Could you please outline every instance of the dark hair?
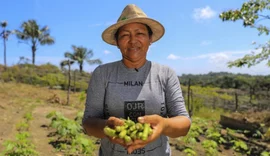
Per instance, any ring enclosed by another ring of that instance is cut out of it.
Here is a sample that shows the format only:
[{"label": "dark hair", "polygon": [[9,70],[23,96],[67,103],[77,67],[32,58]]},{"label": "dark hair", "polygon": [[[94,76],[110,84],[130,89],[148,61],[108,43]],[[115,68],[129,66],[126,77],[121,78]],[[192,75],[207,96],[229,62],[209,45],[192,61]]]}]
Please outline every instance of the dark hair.
[{"label": "dark hair", "polygon": [[[153,34],[153,32],[150,27],[146,24],[144,24],[146,27],[147,28],[149,37],[151,37]],[[118,29],[114,35],[114,39],[116,40],[117,43],[119,32],[120,27],[119,29],[118,27]]]}]

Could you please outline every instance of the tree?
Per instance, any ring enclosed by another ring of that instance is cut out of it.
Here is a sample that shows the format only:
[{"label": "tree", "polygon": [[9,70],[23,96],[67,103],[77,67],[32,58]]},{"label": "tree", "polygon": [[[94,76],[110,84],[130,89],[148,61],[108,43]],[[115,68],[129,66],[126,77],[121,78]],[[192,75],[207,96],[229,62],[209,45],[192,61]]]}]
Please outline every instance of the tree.
[{"label": "tree", "polygon": [[[258,23],[264,20],[270,20],[270,15],[267,14],[270,9],[270,0],[250,0],[244,3],[243,3],[241,8],[239,9],[233,10],[229,10],[221,13],[219,16],[223,21],[235,21],[242,20],[243,22],[243,26],[246,27],[256,28],[259,32],[259,35],[265,34],[268,35],[269,33],[269,27],[263,25]],[[258,53],[253,52],[250,54],[245,55],[243,58],[238,59],[234,61],[228,62],[228,66],[231,67],[235,66],[238,67],[242,67],[246,65],[249,67],[253,66],[260,63],[266,60],[267,64],[270,68],[270,39],[267,43],[260,45],[255,49],[257,49],[262,50]]]},{"label": "tree", "polygon": [[35,58],[37,49],[39,45],[50,45],[54,44],[55,41],[54,40],[50,35],[49,27],[48,26],[40,27],[35,20],[29,20],[27,21],[22,23],[21,27],[22,31],[18,30],[15,30],[16,35],[18,39],[27,44],[31,46],[32,54],[32,64],[35,65]]},{"label": "tree", "polygon": [[93,56],[93,51],[81,46],[78,47],[74,45],[72,45],[72,48],[73,52],[67,52],[65,53],[65,57],[70,59],[78,63],[79,65],[79,69],[81,74],[83,70],[84,61],[86,61],[89,65],[98,64],[102,64],[102,61],[99,59],[95,59],[91,60],[90,58],[94,57]]},{"label": "tree", "polygon": [[9,30],[6,30],[7,25],[8,25],[7,21],[3,21],[2,23],[1,21],[1,26],[3,29],[4,30],[0,33],[0,37],[3,38],[4,52],[4,68],[5,70],[7,66],[6,63],[6,40],[7,42],[9,35],[13,32]]},{"label": "tree", "polygon": [[69,105],[69,97],[70,93],[71,79],[71,71],[70,66],[75,62],[69,59],[67,60],[61,61],[60,64],[61,68],[64,68],[64,66],[68,66],[68,84],[67,99],[67,105]]}]

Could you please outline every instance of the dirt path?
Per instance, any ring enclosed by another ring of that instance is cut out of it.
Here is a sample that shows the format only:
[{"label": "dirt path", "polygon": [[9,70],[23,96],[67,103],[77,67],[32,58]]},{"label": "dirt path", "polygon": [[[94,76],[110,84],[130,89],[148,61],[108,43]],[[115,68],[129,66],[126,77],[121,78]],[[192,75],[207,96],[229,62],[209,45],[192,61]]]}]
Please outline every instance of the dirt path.
[{"label": "dirt path", "polygon": [[24,106],[16,105],[15,104],[13,101],[7,100],[7,98],[0,95],[0,118],[0,151],[4,151],[4,147],[2,145],[5,140],[11,140],[15,139],[15,134],[17,133],[16,128],[16,124],[20,122],[20,121],[28,110],[29,110],[29,108],[28,106]]},{"label": "dirt path", "polygon": [[59,156],[62,154],[55,152],[54,148],[48,143],[50,142],[49,137],[46,136],[51,132],[46,126],[47,124],[47,127],[50,123],[50,119],[47,119],[46,116],[49,112],[56,111],[61,112],[64,116],[72,118],[76,115],[78,110],[66,107],[57,106],[57,107],[50,105],[41,105],[43,106],[38,106],[32,111],[33,119],[30,124],[30,128],[29,131],[32,137],[32,143],[36,146],[36,150],[40,153],[40,156],[53,156],[57,155]]}]

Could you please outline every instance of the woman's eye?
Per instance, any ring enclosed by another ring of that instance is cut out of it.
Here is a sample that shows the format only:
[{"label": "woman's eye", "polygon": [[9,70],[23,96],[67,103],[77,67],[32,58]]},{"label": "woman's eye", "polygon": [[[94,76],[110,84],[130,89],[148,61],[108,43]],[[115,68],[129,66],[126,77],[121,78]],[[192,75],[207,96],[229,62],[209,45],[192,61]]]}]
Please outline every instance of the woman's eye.
[{"label": "woman's eye", "polygon": [[121,38],[124,37],[128,36],[128,34],[124,34],[120,35]]}]

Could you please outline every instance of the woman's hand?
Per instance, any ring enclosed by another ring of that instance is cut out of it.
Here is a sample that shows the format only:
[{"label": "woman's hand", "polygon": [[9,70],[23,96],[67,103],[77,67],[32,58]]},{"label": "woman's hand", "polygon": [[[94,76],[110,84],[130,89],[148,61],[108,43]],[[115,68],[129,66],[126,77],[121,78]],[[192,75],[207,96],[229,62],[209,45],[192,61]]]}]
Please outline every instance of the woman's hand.
[{"label": "woman's hand", "polygon": [[[122,126],[124,123],[124,121],[119,118],[114,117],[110,117],[106,122],[106,126],[108,126],[112,128],[115,128],[115,126]],[[123,146],[123,147],[127,147],[127,145],[125,143],[123,139],[111,137],[107,136],[110,141],[115,144],[119,144]]]},{"label": "woman's hand", "polygon": [[145,115],[147,116],[139,117],[138,120],[141,123],[150,123],[151,126],[153,130],[153,132],[148,138],[146,141],[140,140],[135,140],[131,145],[127,146],[127,150],[129,154],[133,151],[139,148],[141,148],[145,146],[151,142],[155,141],[163,132],[163,130],[167,127],[165,118],[162,117],[158,115]]}]

